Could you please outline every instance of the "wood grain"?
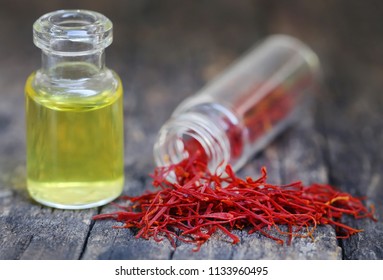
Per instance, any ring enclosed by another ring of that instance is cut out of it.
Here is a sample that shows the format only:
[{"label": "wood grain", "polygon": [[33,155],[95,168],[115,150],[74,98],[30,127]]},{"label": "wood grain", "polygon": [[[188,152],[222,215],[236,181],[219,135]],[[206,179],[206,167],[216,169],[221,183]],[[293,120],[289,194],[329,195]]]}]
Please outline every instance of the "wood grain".
[{"label": "wood grain", "polygon": [[[275,0],[221,1],[149,1],[66,1],[62,3],[47,1],[0,0],[0,37],[5,38],[0,45],[0,185],[0,259],[383,259],[382,186],[383,163],[382,88],[383,59],[381,29],[383,5],[377,1],[367,1],[356,4],[349,1],[309,1],[299,0],[284,2]],[[301,121],[284,133],[250,161],[240,172],[241,176],[258,176],[261,166],[267,166],[271,183],[285,183],[298,180],[333,184],[353,194],[367,197],[366,203],[375,205],[378,221],[344,219],[351,225],[366,231],[338,243],[333,227],[321,225],[315,234],[315,240],[294,238],[292,246],[281,246],[258,234],[247,235],[246,231],[237,231],[241,241],[233,246],[226,237],[218,233],[195,254],[192,246],[178,242],[175,250],[167,240],[160,243],[150,240],[136,239],[132,230],[111,228],[118,223],[110,221],[92,221],[92,215],[114,211],[113,205],[80,211],[63,211],[40,206],[29,198],[25,186],[24,84],[26,77],[40,65],[40,52],[32,43],[32,22],[47,11],[74,6],[95,10],[105,14],[114,22],[114,42],[107,52],[107,65],[119,73],[125,87],[125,169],[126,179],[124,194],[137,195],[151,187],[148,175],[153,168],[152,146],[157,132],[179,102],[199,89],[261,38],[274,33],[286,33],[302,39],[316,51],[321,59],[323,71],[323,88],[316,98],[314,105]]]}]

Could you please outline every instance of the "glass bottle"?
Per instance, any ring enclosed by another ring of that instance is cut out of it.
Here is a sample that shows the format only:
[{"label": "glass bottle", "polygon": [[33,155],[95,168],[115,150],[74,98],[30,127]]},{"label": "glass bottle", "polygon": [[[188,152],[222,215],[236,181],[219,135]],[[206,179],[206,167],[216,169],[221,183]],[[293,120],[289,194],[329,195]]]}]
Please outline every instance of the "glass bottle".
[{"label": "glass bottle", "polygon": [[285,35],[273,35],[251,50],[216,78],[194,95],[188,98],[177,107],[171,117],[160,130],[154,146],[154,158],[158,166],[165,166],[179,162],[202,151],[203,156],[210,171],[220,173],[229,162],[235,171],[240,169],[247,160],[263,148],[278,134],[299,117],[311,98],[311,92],[315,87],[319,71],[319,62],[315,53],[304,44],[295,38]]},{"label": "glass bottle", "polygon": [[33,24],[33,37],[35,45],[42,50],[42,67],[30,75],[26,83],[26,127],[27,161],[27,189],[33,199],[47,206],[66,209],[81,209],[103,205],[119,196],[122,190],[124,181],[123,162],[123,93],[121,81],[116,73],[105,67],[104,49],[112,43],[112,22],[104,16],[96,12],[84,10],[59,10],[44,15]]}]

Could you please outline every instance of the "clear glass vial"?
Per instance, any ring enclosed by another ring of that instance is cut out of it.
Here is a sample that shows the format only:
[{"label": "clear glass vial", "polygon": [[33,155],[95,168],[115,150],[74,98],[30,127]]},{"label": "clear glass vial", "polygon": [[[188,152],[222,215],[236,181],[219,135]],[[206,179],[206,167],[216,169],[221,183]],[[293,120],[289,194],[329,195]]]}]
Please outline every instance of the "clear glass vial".
[{"label": "clear glass vial", "polygon": [[26,83],[26,131],[27,153],[27,187],[30,194],[36,201],[48,206],[66,209],[80,209],[102,205],[121,195],[124,180],[123,163],[123,95],[121,82],[117,74],[106,67],[104,60],[104,49],[112,43],[112,22],[104,16],[96,12],[84,10],[59,10],[44,15],[33,24],[33,38],[35,45],[42,50],[42,67],[30,75]]},{"label": "clear glass vial", "polygon": [[284,35],[273,35],[248,52],[225,71],[194,95],[187,99],[178,106],[170,118],[160,130],[154,148],[155,161],[158,166],[164,166],[177,163],[197,152],[202,152],[207,160],[209,171],[221,173],[228,163],[232,165],[233,169],[237,170],[257,152],[263,148],[279,133],[300,116],[303,109],[310,99],[311,93],[317,83],[319,68],[319,60],[313,51],[297,39]]}]

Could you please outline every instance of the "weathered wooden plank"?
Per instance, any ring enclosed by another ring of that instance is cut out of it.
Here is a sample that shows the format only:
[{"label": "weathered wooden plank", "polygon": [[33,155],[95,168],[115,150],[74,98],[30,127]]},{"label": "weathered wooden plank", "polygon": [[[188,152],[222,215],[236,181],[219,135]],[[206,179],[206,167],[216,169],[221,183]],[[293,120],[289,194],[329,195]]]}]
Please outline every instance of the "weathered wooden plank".
[{"label": "weathered wooden plank", "polygon": [[[383,86],[381,78],[383,55],[379,47],[382,39],[378,37],[382,10],[366,4],[355,4],[344,1],[327,3],[297,0],[286,3],[278,1],[183,1],[182,6],[176,1],[124,1],[106,4],[90,1],[60,3],[31,1],[22,4],[27,8],[20,12],[20,1],[3,0],[0,12],[0,32],[6,40],[0,45],[0,84],[2,100],[0,110],[0,259],[279,259],[383,259],[383,226],[381,221],[383,196],[381,185],[382,163],[382,96],[379,91]],[[160,243],[134,238],[134,232],[126,229],[112,229],[117,223],[110,221],[91,221],[92,216],[100,211],[104,213],[114,211],[113,206],[81,211],[69,211],[55,210],[37,205],[30,200],[25,189],[25,169],[23,87],[26,76],[39,65],[39,52],[32,44],[31,26],[34,20],[44,12],[58,8],[73,7],[74,3],[80,7],[98,10],[110,16],[115,23],[115,41],[106,54],[108,65],[120,73],[125,87],[126,169],[125,194],[136,195],[151,187],[148,175],[153,168],[152,147],[156,133],[173,109],[180,101],[200,88],[263,35],[280,32],[295,35],[308,43],[319,53],[325,72],[325,82],[331,89],[317,100],[318,112],[313,120],[302,121],[280,137],[241,170],[240,175],[258,176],[260,167],[264,165],[268,168],[270,183],[285,183],[295,180],[302,180],[306,183],[328,181],[356,195],[368,195],[368,202],[376,205],[379,222],[344,220],[348,223],[365,231],[337,244],[333,228],[327,226],[318,228],[314,240],[294,238],[292,246],[281,246],[262,236],[239,231],[240,243],[233,246],[227,237],[219,234],[204,245],[198,253],[189,253],[193,246],[180,243],[175,251],[166,240]]]},{"label": "weathered wooden plank", "polygon": [[257,238],[249,238],[246,232],[241,232],[242,238],[244,241],[236,248],[232,257],[234,259],[264,259],[268,260],[273,259],[295,259],[293,260],[302,259],[306,260],[313,259],[327,259],[331,260],[340,259],[341,255],[341,248],[336,245],[335,235],[333,230],[327,226],[323,227],[319,227],[314,234],[314,240],[307,238],[294,238],[291,245],[278,245],[270,239],[258,234]]}]

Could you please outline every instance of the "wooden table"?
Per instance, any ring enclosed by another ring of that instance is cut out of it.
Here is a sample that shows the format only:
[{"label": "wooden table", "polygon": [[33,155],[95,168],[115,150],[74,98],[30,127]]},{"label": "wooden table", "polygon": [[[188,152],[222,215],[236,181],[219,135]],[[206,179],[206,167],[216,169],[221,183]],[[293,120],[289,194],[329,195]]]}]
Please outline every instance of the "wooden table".
[{"label": "wooden table", "polygon": [[[74,1],[56,2],[0,0],[0,234],[0,259],[328,259],[383,259],[383,181],[383,41],[382,32],[383,4],[378,1],[279,1],[275,0],[233,1],[103,1],[101,5],[92,1]],[[111,205],[80,211],[64,211],[41,206],[29,198],[25,185],[24,83],[28,74],[40,66],[40,51],[32,44],[32,23],[41,15],[52,10],[71,7],[85,8],[99,11],[111,18],[115,26],[113,45],[107,51],[107,65],[121,74],[125,89],[125,165],[126,180],[124,194],[138,195],[151,186],[148,174],[154,169],[152,146],[157,132],[179,102],[199,89],[252,45],[269,34],[282,33],[293,35],[310,45],[319,54],[323,69],[324,86],[308,116],[275,140],[261,153],[257,155],[240,171],[241,175],[258,176],[261,165],[268,167],[270,182],[283,183],[294,181],[330,183],[354,195],[367,196],[366,204],[375,204],[378,221],[345,219],[347,224],[366,230],[346,240],[336,241],[334,229],[329,226],[318,227],[314,241],[296,238],[291,246],[282,246],[257,234],[249,235],[245,232],[238,232],[242,242],[236,245],[230,244],[223,236],[217,235],[196,253],[191,253],[192,245],[180,244],[175,251],[167,241],[159,243],[152,240],[135,239],[131,230],[113,229],[114,221],[91,221],[94,214],[111,212],[115,208]]]}]

